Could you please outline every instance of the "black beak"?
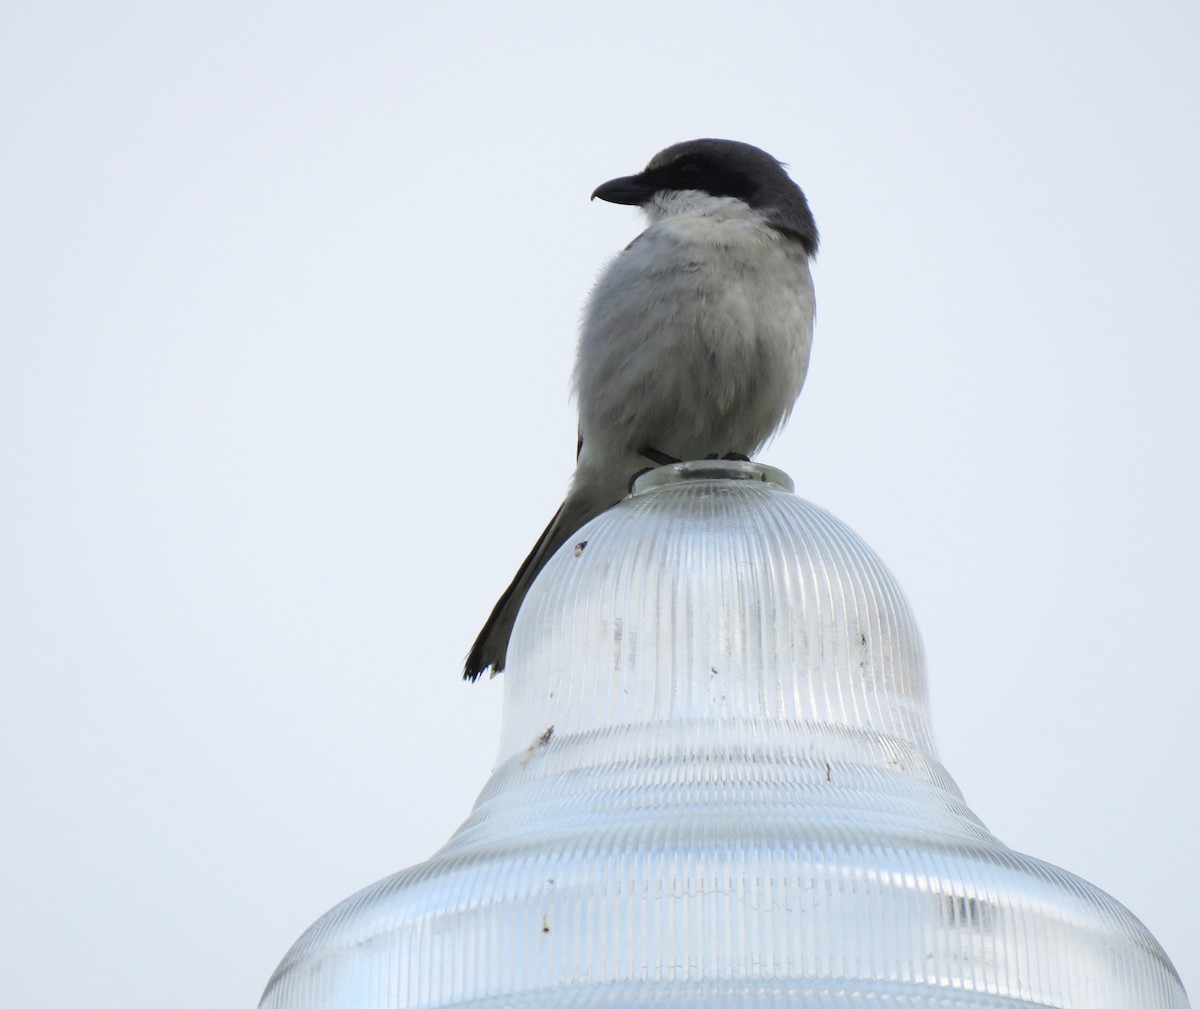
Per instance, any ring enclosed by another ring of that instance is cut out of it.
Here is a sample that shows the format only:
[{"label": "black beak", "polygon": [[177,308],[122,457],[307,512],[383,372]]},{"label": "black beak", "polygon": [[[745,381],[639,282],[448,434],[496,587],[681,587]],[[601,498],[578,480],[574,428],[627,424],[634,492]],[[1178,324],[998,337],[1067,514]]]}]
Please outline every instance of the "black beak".
[{"label": "black beak", "polygon": [[654,194],[658,188],[646,179],[644,173],[639,175],[623,177],[611,180],[600,185],[592,194],[591,199],[599,198],[608,202],[625,205],[638,206],[648,201]]}]

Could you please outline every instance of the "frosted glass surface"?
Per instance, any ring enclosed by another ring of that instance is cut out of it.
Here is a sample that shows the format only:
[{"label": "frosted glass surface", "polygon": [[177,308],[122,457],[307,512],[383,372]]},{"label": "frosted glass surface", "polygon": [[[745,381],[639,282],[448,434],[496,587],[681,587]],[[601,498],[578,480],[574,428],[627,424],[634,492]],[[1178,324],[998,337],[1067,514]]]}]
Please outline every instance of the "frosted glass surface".
[{"label": "frosted glass surface", "polygon": [[523,607],[510,648],[499,764],[467,821],[432,859],[369,887],[329,912],[302,936],[280,965],[263,998],[264,1009],[469,1006],[739,1006],[1138,1009],[1188,1006],[1178,978],[1157,942],[1127,910],[1093,886],[1055,867],[1008,850],[977,821],[937,757],[928,724],[922,644],[912,614],[894,578],[866,545],[834,517],[795,496],[785,475],[754,464],[702,463],[663,468],[643,479],[630,499],[588,524],[545,568]]}]

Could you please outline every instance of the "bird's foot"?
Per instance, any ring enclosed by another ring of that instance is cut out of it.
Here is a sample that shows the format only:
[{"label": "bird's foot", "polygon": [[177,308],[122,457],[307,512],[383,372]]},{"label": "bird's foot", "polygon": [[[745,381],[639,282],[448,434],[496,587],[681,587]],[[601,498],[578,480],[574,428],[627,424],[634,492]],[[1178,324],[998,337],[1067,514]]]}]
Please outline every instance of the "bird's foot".
[{"label": "bird's foot", "polygon": [[675,464],[682,461],[650,446],[644,446],[638,449],[638,454],[646,458],[660,466]]},{"label": "bird's foot", "polygon": [[728,461],[751,462],[750,457],[741,453],[734,452],[730,452],[721,457],[722,460]]}]

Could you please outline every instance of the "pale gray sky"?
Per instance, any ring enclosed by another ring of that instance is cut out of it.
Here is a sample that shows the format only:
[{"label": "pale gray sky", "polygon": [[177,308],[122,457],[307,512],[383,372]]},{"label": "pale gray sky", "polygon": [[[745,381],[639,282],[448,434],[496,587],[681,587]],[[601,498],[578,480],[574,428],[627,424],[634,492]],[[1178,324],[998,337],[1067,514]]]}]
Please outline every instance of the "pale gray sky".
[{"label": "pale gray sky", "polygon": [[0,12],[0,266],[0,665],[8,698],[0,723],[5,819],[0,1005],[191,1009],[252,1005],[287,946],[322,911],[367,883],[427,857],[465,817],[496,755],[501,684],[461,685],[461,659],[487,611],[559,501],[572,466],[575,432],[567,387],[578,310],[598,267],[640,229],[636,211],[587,201],[598,182],[636,170],[663,145],[705,134],[751,141],[790,163],[822,226],[817,335],[809,383],[788,430],[762,457],[793,476],[799,493],[838,514],[883,556],[907,591],[926,638],[940,755],[978,815],[1006,844],[1077,872],[1123,901],[1156,933],[1194,994],[1200,991],[1197,626],[1198,378],[1200,12],[1190,3],[462,3],[9,3]]}]

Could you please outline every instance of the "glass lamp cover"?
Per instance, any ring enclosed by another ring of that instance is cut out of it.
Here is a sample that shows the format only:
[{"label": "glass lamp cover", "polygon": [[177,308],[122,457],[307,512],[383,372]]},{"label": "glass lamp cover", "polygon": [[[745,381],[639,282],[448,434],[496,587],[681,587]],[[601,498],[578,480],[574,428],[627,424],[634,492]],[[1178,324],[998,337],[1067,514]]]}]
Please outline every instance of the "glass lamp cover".
[{"label": "glass lamp cover", "polygon": [[938,760],[929,729],[922,640],[902,592],[879,558],[843,523],[794,495],[787,476],[762,465],[721,462],[666,466],[641,477],[631,498],[590,522],[546,565],[521,609],[504,672],[505,709],[498,765],[466,822],[431,860],[372,885],[328,912],[297,941],[269,982],[261,1009],[387,1009],[439,1007],[799,1006],[836,1009],[1183,1009],[1188,1001],[1168,957],[1140,922],[1107,894],[1061,869],[1009,850],[981,825]]}]

